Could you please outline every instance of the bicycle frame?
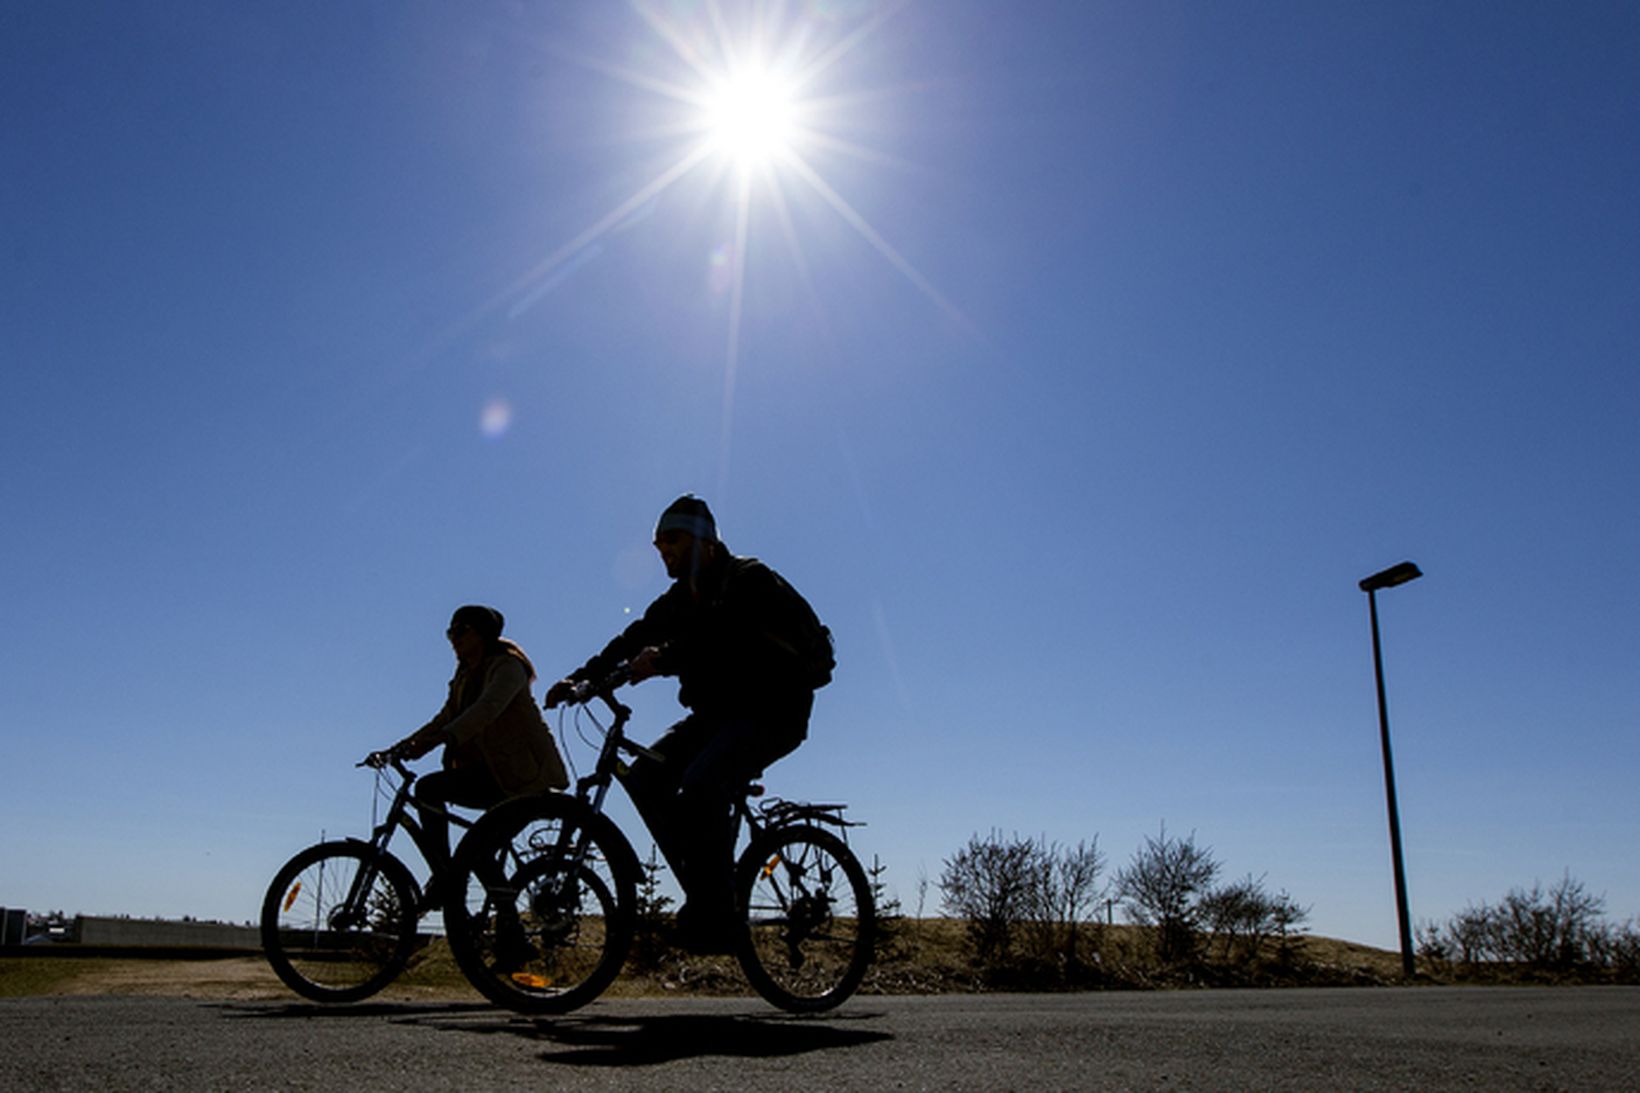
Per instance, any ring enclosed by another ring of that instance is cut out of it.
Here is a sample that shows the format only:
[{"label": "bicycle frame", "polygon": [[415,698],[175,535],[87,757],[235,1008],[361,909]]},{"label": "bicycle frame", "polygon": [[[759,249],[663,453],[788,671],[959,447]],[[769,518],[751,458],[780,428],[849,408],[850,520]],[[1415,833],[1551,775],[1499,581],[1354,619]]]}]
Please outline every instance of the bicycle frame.
[{"label": "bicycle frame", "polygon": [[[429,883],[419,892],[415,912],[418,919],[427,914],[433,907],[429,894],[435,891],[439,875],[436,863],[441,856],[429,853],[427,834],[411,810],[412,788],[418,777],[399,757],[391,756],[387,761],[401,778],[384,820],[374,826],[369,841],[374,855],[372,864],[356,873],[344,906],[349,917],[356,915],[364,893],[374,884],[376,871],[374,861],[389,853],[388,846],[398,829],[404,828],[430,869]],[[471,828],[474,822],[445,809],[439,809],[450,822],[460,828]]]},{"label": "bicycle frame", "polygon": [[[575,796],[595,813],[601,814],[612,782],[617,780],[622,770],[621,753],[649,758],[661,762],[668,761],[662,754],[628,739],[624,731],[633,711],[614,697],[613,690],[626,680],[624,666],[596,686],[589,685],[578,699],[583,706],[593,698],[602,700],[613,716],[591,773],[577,780]],[[754,781],[734,798],[733,811],[737,843],[741,824],[745,825],[751,839],[767,831],[802,822],[817,822],[836,828],[846,845],[848,828],[862,825],[842,818],[843,804],[817,804],[772,798],[755,808],[750,803],[751,798],[761,796],[764,787]],[[588,840],[583,836],[573,851],[575,866],[584,864]],[[561,852],[570,849],[561,845],[557,849]]]}]

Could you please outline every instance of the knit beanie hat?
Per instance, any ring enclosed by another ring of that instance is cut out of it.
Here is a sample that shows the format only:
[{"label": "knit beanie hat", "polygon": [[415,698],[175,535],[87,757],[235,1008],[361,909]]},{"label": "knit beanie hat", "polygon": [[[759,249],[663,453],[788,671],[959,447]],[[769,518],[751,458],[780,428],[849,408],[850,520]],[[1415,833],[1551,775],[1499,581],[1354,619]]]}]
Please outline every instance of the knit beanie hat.
[{"label": "knit beanie hat", "polygon": [[719,542],[714,518],[706,502],[692,494],[685,494],[674,501],[663,511],[654,530],[657,536],[666,531],[683,531],[704,542]]}]

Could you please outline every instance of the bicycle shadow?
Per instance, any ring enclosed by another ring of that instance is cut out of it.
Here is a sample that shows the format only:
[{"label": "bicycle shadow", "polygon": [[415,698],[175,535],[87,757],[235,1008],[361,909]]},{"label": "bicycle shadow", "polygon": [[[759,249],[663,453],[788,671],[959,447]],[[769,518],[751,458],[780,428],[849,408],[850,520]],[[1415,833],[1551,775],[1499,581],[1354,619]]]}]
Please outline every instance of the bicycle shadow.
[{"label": "bicycle shadow", "polygon": [[892,1039],[892,1033],[857,1026],[859,1022],[873,1019],[870,1015],[828,1015],[820,1018],[783,1015],[688,1014],[642,1015],[588,1014],[537,1020],[515,1020],[500,1024],[422,1022],[450,1030],[487,1034],[506,1033],[554,1045],[539,1057],[545,1062],[580,1066],[623,1067],[655,1066],[691,1058],[710,1056],[745,1058],[789,1057],[819,1051],[847,1049]]}]

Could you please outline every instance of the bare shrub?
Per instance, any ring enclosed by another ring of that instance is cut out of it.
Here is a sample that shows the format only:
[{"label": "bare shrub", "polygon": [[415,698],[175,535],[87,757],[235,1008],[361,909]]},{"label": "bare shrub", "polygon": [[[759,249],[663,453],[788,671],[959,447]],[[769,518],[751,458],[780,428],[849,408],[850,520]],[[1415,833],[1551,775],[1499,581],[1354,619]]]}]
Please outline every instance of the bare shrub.
[{"label": "bare shrub", "polygon": [[1299,904],[1284,888],[1276,894],[1271,911],[1271,922],[1278,958],[1284,962],[1290,962],[1300,956],[1304,947],[1305,925],[1309,919],[1310,907]]},{"label": "bare shrub", "polygon": [[1621,925],[1608,927],[1600,932],[1597,962],[1610,969],[1618,981],[1628,983],[1640,982],[1640,926],[1633,919]]},{"label": "bare shrub", "polygon": [[1028,914],[1036,885],[1037,844],[1016,836],[1005,840],[995,829],[984,841],[975,833],[964,848],[945,861],[939,883],[946,912],[964,921],[980,963],[1000,963],[1008,957],[1018,928]]},{"label": "bare shrub", "polygon": [[1164,825],[1158,837],[1147,837],[1143,846],[1136,851],[1129,865],[1117,872],[1116,892],[1134,921],[1153,928],[1157,955],[1164,963],[1192,960],[1198,955],[1197,929],[1204,912],[1202,900],[1221,867],[1209,848],[1196,846],[1194,832],[1184,839],[1168,835]]},{"label": "bare shrub", "polygon": [[1567,874],[1547,891],[1537,882],[1530,889],[1514,888],[1496,905],[1471,905],[1441,926],[1428,926],[1421,949],[1427,957],[1455,961],[1471,972],[1483,965],[1515,964],[1543,972],[1567,972],[1583,966],[1611,966],[1618,948],[1613,941],[1616,934],[1602,919],[1604,900],[1590,893],[1584,885]]},{"label": "bare shrub", "polygon": [[1037,957],[1057,963],[1067,971],[1080,964],[1078,942],[1082,927],[1103,894],[1098,882],[1105,860],[1099,849],[1096,836],[1091,840],[1080,841],[1072,848],[1041,840],[1037,841],[1033,872],[1033,888],[1029,904],[1030,931]]},{"label": "bare shrub", "polygon": [[1263,889],[1261,879],[1256,880],[1250,874],[1245,878],[1204,893],[1199,903],[1202,922],[1221,946],[1220,957],[1227,962],[1250,960],[1255,955],[1268,919],[1269,898]]},{"label": "bare shrub", "polygon": [[1494,945],[1500,958],[1548,970],[1566,970],[1591,960],[1593,939],[1603,910],[1604,899],[1590,894],[1581,882],[1573,879],[1568,873],[1545,893],[1537,882],[1529,890],[1513,889],[1494,912]]},{"label": "bare shrub", "polygon": [[1203,922],[1220,944],[1220,959],[1230,964],[1249,964],[1260,960],[1267,942],[1277,942],[1277,955],[1285,960],[1293,956],[1302,924],[1308,917],[1308,909],[1299,905],[1284,891],[1272,893],[1265,888],[1263,878],[1249,876],[1210,891],[1201,898],[1199,905]]},{"label": "bare shrub", "polygon": [[1445,967],[1453,961],[1453,944],[1444,927],[1439,923],[1425,920],[1418,923],[1414,929],[1415,949],[1417,956],[1430,963]]}]

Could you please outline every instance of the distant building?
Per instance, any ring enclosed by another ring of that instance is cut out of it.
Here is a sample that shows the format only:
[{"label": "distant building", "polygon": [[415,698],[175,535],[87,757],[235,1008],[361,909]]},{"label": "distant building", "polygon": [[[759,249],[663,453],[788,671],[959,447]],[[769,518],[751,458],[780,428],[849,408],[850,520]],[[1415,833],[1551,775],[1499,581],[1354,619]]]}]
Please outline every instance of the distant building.
[{"label": "distant building", "polygon": [[0,908],[0,946],[19,946],[32,941],[49,941],[64,944],[123,948],[260,949],[260,933],[254,926],[185,920],[135,919],[129,917],[83,916],[65,918],[55,915],[30,917],[24,910]]}]

